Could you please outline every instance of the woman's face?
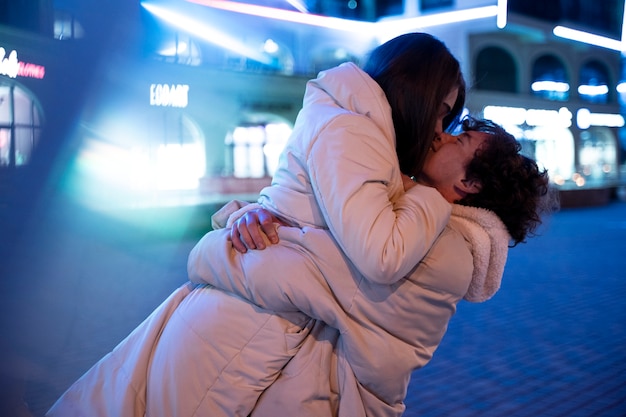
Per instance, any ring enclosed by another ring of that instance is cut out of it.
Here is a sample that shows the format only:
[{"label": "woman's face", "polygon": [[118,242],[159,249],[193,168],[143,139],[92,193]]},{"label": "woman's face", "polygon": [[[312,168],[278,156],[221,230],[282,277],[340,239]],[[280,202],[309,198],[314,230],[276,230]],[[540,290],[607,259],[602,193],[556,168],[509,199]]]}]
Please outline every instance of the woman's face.
[{"label": "woman's face", "polygon": [[421,183],[436,188],[448,202],[452,203],[459,200],[468,194],[480,192],[480,182],[473,180],[466,180],[466,168],[479,147],[488,137],[488,133],[473,131],[460,133],[458,136],[442,133],[434,140],[426,159],[420,179]]}]

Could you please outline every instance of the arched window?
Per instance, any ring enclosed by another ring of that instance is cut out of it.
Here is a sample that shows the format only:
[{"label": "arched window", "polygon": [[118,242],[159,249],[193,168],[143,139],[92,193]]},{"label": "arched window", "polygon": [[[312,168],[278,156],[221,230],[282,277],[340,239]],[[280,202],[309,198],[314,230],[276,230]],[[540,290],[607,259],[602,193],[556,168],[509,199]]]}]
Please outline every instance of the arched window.
[{"label": "arched window", "polygon": [[202,131],[195,121],[181,110],[168,108],[160,108],[143,111],[129,103],[114,110],[108,109],[98,123],[81,129],[81,145],[77,153],[76,162],[70,169],[70,182],[74,197],[86,206],[98,210],[113,207],[133,207],[171,203],[166,198],[184,190],[196,190],[205,171],[205,141]]},{"label": "arched window", "polygon": [[153,130],[148,140],[144,142],[144,147],[140,148],[148,158],[144,161],[149,162],[146,171],[152,173],[151,178],[156,189],[163,190],[174,190],[197,189],[198,181],[205,171],[205,162],[204,153],[205,139],[202,131],[193,118],[181,111],[169,109],[159,115],[155,114],[151,124]]},{"label": "arched window", "polygon": [[607,103],[609,99],[609,88],[610,82],[607,67],[602,63],[596,60],[590,60],[581,67],[580,72],[578,91],[581,99],[594,103]]},{"label": "arched window", "polygon": [[475,76],[474,85],[476,89],[483,90],[517,93],[517,68],[511,55],[505,50],[499,47],[487,47],[480,51],[476,59],[474,72]]},{"label": "arched window", "polygon": [[563,62],[555,56],[550,54],[546,54],[536,59],[533,65],[532,71],[531,90],[537,96],[552,100],[560,100],[564,101],[568,99],[570,90],[569,79]]},{"label": "arched window", "polygon": [[38,102],[29,92],[15,83],[0,80],[0,167],[12,167],[25,165],[30,162],[32,154],[41,134],[42,124],[42,112]]}]

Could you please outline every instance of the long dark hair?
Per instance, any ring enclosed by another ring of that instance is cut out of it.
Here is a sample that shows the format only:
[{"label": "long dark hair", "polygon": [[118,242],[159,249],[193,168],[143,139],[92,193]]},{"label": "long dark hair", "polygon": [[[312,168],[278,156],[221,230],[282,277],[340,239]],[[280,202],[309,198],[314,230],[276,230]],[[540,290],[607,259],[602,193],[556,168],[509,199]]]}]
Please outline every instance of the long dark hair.
[{"label": "long dark hair", "polygon": [[461,114],[465,100],[465,82],[461,72],[459,63],[443,43],[431,35],[424,33],[409,33],[397,37],[379,46],[372,51],[362,69],[377,82],[385,93],[392,110],[392,115],[396,137],[396,150],[402,172],[410,176],[418,176],[422,169],[427,154],[433,140],[436,123],[441,104],[452,88],[458,87],[459,94],[451,112],[444,120],[444,129],[448,128]]}]

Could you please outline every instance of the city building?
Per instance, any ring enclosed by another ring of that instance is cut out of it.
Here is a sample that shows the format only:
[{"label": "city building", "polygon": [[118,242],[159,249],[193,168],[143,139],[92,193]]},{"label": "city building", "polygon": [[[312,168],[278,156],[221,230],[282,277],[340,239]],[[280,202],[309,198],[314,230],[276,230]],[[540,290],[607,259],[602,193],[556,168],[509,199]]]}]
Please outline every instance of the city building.
[{"label": "city building", "polygon": [[32,1],[6,5],[0,23],[0,182],[20,196],[26,186],[36,191],[52,182],[81,203],[95,209],[198,204],[239,198],[252,199],[262,186],[268,185],[279,155],[300,108],[306,81],[325,69],[346,61],[359,62],[371,48],[396,35],[411,31],[427,31],[443,40],[460,61],[470,88],[466,111],[501,123],[522,143],[523,151],[548,169],[565,205],[597,204],[608,201],[626,182],[626,145],[623,110],[626,92],[622,67],[624,3],[620,0],[594,1],[572,0],[548,1],[482,0],[288,1],[147,0],[139,2],[113,1],[106,7],[79,0]]}]

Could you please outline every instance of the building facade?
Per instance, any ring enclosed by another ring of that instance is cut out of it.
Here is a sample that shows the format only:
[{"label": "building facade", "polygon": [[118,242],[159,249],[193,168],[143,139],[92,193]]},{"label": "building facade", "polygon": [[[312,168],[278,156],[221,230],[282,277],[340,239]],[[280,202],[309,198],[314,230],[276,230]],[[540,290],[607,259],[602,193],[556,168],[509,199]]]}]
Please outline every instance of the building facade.
[{"label": "building facade", "polygon": [[602,190],[607,197],[624,183],[624,143],[620,140],[624,122],[620,109],[621,52],[556,37],[551,31],[553,24],[502,10],[500,1],[486,0],[358,3],[364,10],[342,9],[328,0],[323,8],[324,17],[291,9],[286,4],[186,1],[114,2],[110,12],[98,17],[82,3],[64,0],[39,7],[40,26],[23,17],[25,29],[2,21],[0,48],[0,151],[0,175],[13,179],[28,175],[32,183],[56,175],[63,179],[62,187],[82,203],[95,207],[194,204],[238,198],[252,198],[269,180],[301,105],[306,81],[322,70],[346,61],[360,62],[371,48],[398,34],[421,29],[442,39],[459,59],[469,85],[468,112],[503,124],[521,143],[525,152],[549,170],[556,186],[563,190]]}]

